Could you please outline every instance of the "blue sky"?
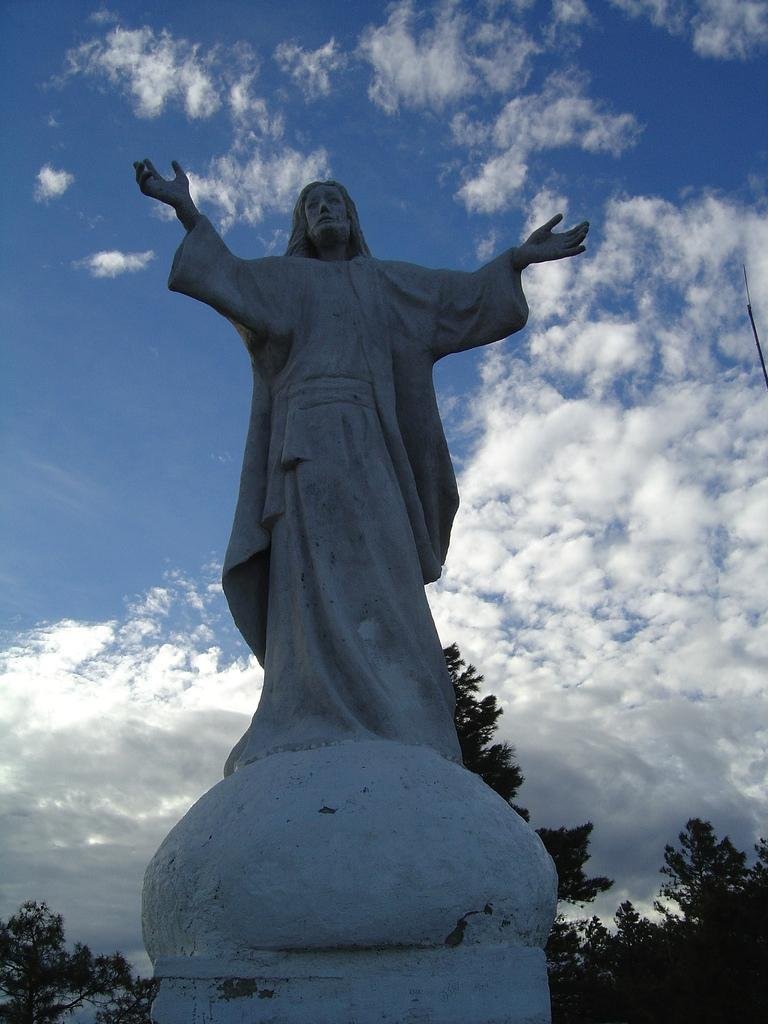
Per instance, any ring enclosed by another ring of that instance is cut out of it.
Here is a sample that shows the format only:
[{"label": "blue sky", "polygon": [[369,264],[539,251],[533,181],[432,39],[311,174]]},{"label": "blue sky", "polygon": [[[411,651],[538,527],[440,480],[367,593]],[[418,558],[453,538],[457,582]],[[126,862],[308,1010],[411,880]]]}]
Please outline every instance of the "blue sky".
[{"label": "blue sky", "polygon": [[429,593],[443,643],[457,641],[505,705],[502,734],[516,746],[527,780],[520,796],[538,826],[595,822],[593,869],[617,879],[600,908],[609,913],[624,897],[649,906],[664,846],[696,814],[748,849],[766,822],[765,688],[768,677],[768,401],[745,314],[741,264],[748,264],[755,316],[768,335],[767,93],[768,5],[762,0],[577,0],[423,4],[226,2],[119,6],[6,2],[1,9],[6,50],[0,103],[13,137],[4,154],[2,305],[4,322],[2,669],[3,888],[0,917],[28,898],[44,898],[64,914],[73,938],[139,955],[139,887],[144,866],[169,827],[219,775],[221,763],[258,699],[260,674],[227,618],[216,580],[234,505],[249,399],[248,362],[236,333],[213,312],[164,288],[181,227],[136,190],[131,161],[148,156],[166,173],[175,158],[188,170],[197,199],[240,256],[282,252],[293,199],[305,181],[331,174],[349,186],[373,255],[472,270],[557,212],[593,224],[585,256],[525,273],[532,318],[514,340],[441,363],[435,377],[463,498],[444,578]]}]

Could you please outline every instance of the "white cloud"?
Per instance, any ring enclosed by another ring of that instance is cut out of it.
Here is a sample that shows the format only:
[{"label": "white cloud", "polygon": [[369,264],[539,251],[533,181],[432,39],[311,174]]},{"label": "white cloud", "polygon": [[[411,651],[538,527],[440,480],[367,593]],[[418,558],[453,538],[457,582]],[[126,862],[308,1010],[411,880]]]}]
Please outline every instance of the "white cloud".
[{"label": "white cloud", "polygon": [[768,47],[768,3],[764,0],[702,0],[699,10],[692,20],[694,50],[701,56],[725,59],[745,59]]},{"label": "white cloud", "polygon": [[689,0],[608,0],[612,5],[621,9],[632,17],[647,16],[653,25],[665,28],[672,32],[681,32],[685,24],[687,11],[690,5]]},{"label": "white cloud", "polygon": [[701,56],[722,59],[747,59],[768,47],[768,2],[764,0],[609,0],[612,4],[634,17],[647,17],[655,26],[663,28],[673,34],[689,36],[694,52]]},{"label": "white cloud", "polygon": [[591,23],[593,19],[585,0],[552,0],[549,23],[544,28],[545,37],[550,46],[559,42],[563,44],[569,43],[578,45],[580,41],[580,29],[585,25]]},{"label": "white cloud", "polygon": [[136,272],[145,269],[155,257],[155,253],[150,250],[144,252],[126,253],[116,250],[105,250],[93,254],[75,263],[76,267],[87,269],[94,278],[113,278],[124,273]]},{"label": "white cloud", "polygon": [[243,161],[245,154],[250,154],[254,157],[261,151],[264,144],[273,144],[284,136],[285,122],[282,113],[271,110],[264,98],[253,95],[252,88],[255,72],[243,72],[228,85],[228,105],[233,128],[233,141],[230,156],[237,162]]},{"label": "white cloud", "polygon": [[275,59],[283,71],[290,75],[294,82],[299,85],[308,99],[330,94],[330,74],[344,67],[346,60],[332,36],[324,45],[315,50],[305,50],[294,42],[283,42],[275,49]]},{"label": "white cloud", "polygon": [[226,659],[212,638],[227,633],[221,621],[225,611],[219,587],[211,582],[194,583],[177,572],[128,606],[120,620],[91,623],[64,621],[45,625],[21,635],[0,656],[0,775],[4,779],[2,808],[9,826],[4,833],[4,904],[12,910],[25,898],[45,899],[64,915],[70,935],[101,948],[122,947],[127,953],[140,954],[139,895],[144,867],[167,831],[201,793],[220,778],[223,761],[244,728],[258,700],[262,672],[251,658]]},{"label": "white cloud", "polygon": [[34,198],[38,202],[46,202],[53,198],[58,198],[71,186],[75,179],[73,174],[65,170],[54,169],[50,164],[46,164],[40,170],[37,175]]},{"label": "white cloud", "polygon": [[465,182],[457,193],[469,210],[489,213],[504,207],[509,201],[510,197],[520,190],[527,177],[528,169],[524,149],[520,153],[510,150],[487,159],[476,174]]},{"label": "white cloud", "polygon": [[305,154],[286,146],[278,151],[257,151],[242,159],[235,151],[211,161],[206,175],[189,172],[191,193],[195,202],[210,204],[216,208],[221,229],[226,230],[240,218],[251,225],[262,220],[266,210],[288,210],[292,205],[300,189],[310,180],[330,177],[328,157],[324,148]]},{"label": "white cloud", "polygon": [[88,20],[96,24],[109,24],[119,21],[119,16],[105,7],[101,7],[93,12],[88,16]]},{"label": "white cloud", "polygon": [[454,139],[459,142],[478,142],[484,137],[491,138],[498,152],[486,158],[478,169],[471,173],[457,193],[470,211],[491,212],[502,209],[526,181],[530,153],[555,148],[576,147],[589,152],[606,152],[616,156],[635,143],[640,129],[635,117],[629,113],[614,114],[604,109],[603,105],[585,94],[586,83],[582,75],[574,73],[555,73],[549,77],[541,92],[518,96],[507,102],[491,125],[472,124],[466,116],[454,122]]},{"label": "white cloud", "polygon": [[228,101],[230,112],[235,128],[235,144],[238,149],[265,139],[278,140],[284,135],[284,116],[280,113],[274,113],[269,110],[266,100],[261,97],[252,95],[252,85],[255,78],[255,72],[247,72],[238,76],[229,86]]},{"label": "white cloud", "polygon": [[184,39],[176,39],[166,30],[156,33],[149,26],[133,30],[116,27],[102,39],[95,39],[67,52],[67,73],[106,78],[132,96],[136,116],[150,118],[160,116],[169,101],[180,101],[189,119],[208,118],[221,106],[220,86],[214,73],[215,54],[201,55],[199,46]]},{"label": "white cloud", "polygon": [[[216,48],[204,54],[199,45],[146,27],[134,30],[117,27],[101,39],[92,40],[67,53],[68,73],[102,77],[132,97],[136,116],[159,117],[171,102],[181,103],[189,118],[208,118],[225,108],[231,117],[232,141],[229,151],[211,160],[207,168],[197,171],[187,166],[193,200],[209,205],[222,230],[228,230],[238,219],[253,225],[262,220],[267,210],[288,210],[301,187],[310,179],[329,176],[327,151],[321,147],[305,153],[289,145],[279,145],[285,134],[285,117],[254,92],[259,62],[250,45],[241,41],[228,47],[226,62]],[[342,64],[334,39],[316,51],[280,50],[292,75],[308,90],[325,91],[329,72]],[[144,267],[153,253],[123,254],[117,251],[98,253],[79,263],[97,276],[110,276]],[[152,204],[154,216],[173,220],[174,213],[160,204]]]},{"label": "white cloud", "polygon": [[441,110],[448,104],[484,88],[501,91],[523,84],[528,75],[530,59],[540,49],[521,27],[502,17],[483,22],[464,14],[456,4],[446,3],[436,9],[433,26],[416,33],[415,24],[419,16],[410,0],[402,0],[390,8],[386,23],[378,27],[370,26],[362,33],[359,46],[361,53],[373,68],[373,77],[369,90],[371,100],[389,114],[395,113],[401,105],[418,108],[425,107]]},{"label": "white cloud", "polygon": [[492,229],[476,241],[475,252],[477,259],[484,263],[488,262],[499,250],[499,243],[498,234],[495,229]]},{"label": "white cloud", "polygon": [[[748,850],[768,811],[765,696],[768,689],[768,514],[768,430],[754,408],[766,397],[744,320],[740,260],[756,261],[756,274],[767,275],[768,216],[723,197],[704,195],[676,204],[650,197],[626,197],[607,204],[603,232],[584,257],[526,271],[525,285],[532,311],[525,348],[498,347],[486,353],[481,391],[465,399],[475,418],[477,441],[460,474],[461,505],[445,575],[430,597],[444,643],[456,639],[506,705],[503,734],[516,745],[528,780],[521,796],[541,825],[595,820],[593,871],[620,877],[625,895],[650,897],[662,850],[691,814],[709,818]],[[562,196],[540,194],[536,220],[562,207]],[[743,343],[722,362],[720,336],[738,331]],[[613,892],[604,909],[621,898]]]},{"label": "white cloud", "polygon": [[567,25],[577,25],[588,21],[591,16],[585,0],[552,0],[552,21],[558,24]]}]

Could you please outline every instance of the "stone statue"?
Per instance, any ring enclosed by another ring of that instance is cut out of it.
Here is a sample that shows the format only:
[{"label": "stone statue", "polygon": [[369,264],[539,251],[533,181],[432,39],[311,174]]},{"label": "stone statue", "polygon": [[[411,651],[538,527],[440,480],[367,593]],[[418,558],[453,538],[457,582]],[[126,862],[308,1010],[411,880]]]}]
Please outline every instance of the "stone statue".
[{"label": "stone statue", "polygon": [[507,337],[525,325],[528,311],[520,274],[529,264],[565,258],[584,251],[587,222],[561,234],[552,231],[560,215],[535,231],[523,245],[509,250],[474,273],[429,269],[405,263],[373,259],[346,188],[334,181],[312,182],[298,196],[286,256],[247,260],[235,258],[190,197],[188,177],[174,161],[175,179],[163,179],[148,159],[134,164],[141,192],[173,207],[187,232],[174,261],[168,286],[209,304],[234,324],[250,353],[253,370],[253,402],[236,515],[224,566],[223,585],[234,620],[264,668],[263,694],[252,724],[229,758],[225,773],[277,750],[302,749],[353,738],[381,738],[431,746],[447,757],[461,760],[453,722],[453,693],[423,587],[440,576],[459,497],[431,382],[436,359]]},{"label": "stone statue", "polygon": [[173,263],[168,287],[207,303],[231,321],[245,342],[253,369],[253,401],[235,520],[224,566],[223,586],[236,624],[265,669],[262,697],[250,727],[229,757],[224,778],[197,802],[167,836],[146,871],[143,895],[144,940],[160,983],[152,1020],[162,1024],[548,1024],[550,1016],[544,944],[554,919],[557,891],[555,868],[538,837],[501,797],[463,767],[453,720],[453,692],[423,586],[440,575],[459,498],[432,385],[432,365],[443,356],[499,340],[523,328],[528,313],[520,276],[526,266],[583,252],[588,223],[554,234],[557,215],[517,246],[471,274],[372,258],[351,199],[337,181],[312,182],[298,196],[287,255],[251,260],[236,258],[190,199],[188,179],[177,162],[168,181],[145,159],[134,164],[140,191],[173,207],[187,232]]}]

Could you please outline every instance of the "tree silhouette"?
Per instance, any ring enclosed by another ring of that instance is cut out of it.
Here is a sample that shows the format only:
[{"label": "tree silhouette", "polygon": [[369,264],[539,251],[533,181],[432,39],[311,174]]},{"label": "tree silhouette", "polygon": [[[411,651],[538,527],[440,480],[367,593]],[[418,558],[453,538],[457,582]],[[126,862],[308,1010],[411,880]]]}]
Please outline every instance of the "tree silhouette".
[{"label": "tree silhouette", "polygon": [[151,1024],[151,1006],[159,987],[159,980],[152,978],[138,978],[133,979],[130,985],[114,993],[106,1005],[99,1009],[95,1018],[95,1024]]},{"label": "tree silhouette", "polygon": [[768,928],[766,924],[766,852],[764,840],[757,848],[758,858],[754,866],[748,868],[746,854],[736,848],[727,836],[719,841],[711,822],[692,817],[679,835],[679,848],[667,844],[661,873],[665,876],[656,906],[663,915],[664,934],[674,961],[674,982],[666,996],[675,1022],[692,1019],[705,1024],[728,1020],[759,1020],[768,1018]]},{"label": "tree silhouette", "polygon": [[[477,699],[484,679],[472,664],[467,665],[461,656],[458,645],[454,643],[443,650],[456,697],[455,723],[465,767],[476,773],[512,806],[525,820],[529,820],[529,811],[512,802],[525,779],[516,758],[514,748],[507,742],[492,742],[504,709],[499,707],[495,694]],[[589,857],[588,848],[593,825],[588,822],[571,829],[561,827],[557,829],[541,828],[536,830],[554,861],[558,875],[558,900],[584,905],[612,886],[612,880],[601,876],[588,879],[583,868]]]},{"label": "tree silhouette", "polygon": [[561,827],[555,830],[543,827],[536,830],[555,863],[558,874],[558,899],[574,904],[581,905],[591,902],[601,893],[606,891],[612,887],[614,881],[604,876],[587,877],[584,867],[589,857],[589,846],[593,825],[590,821],[574,828]]},{"label": "tree silhouette", "polygon": [[[455,643],[443,650],[456,697],[455,723],[465,767],[479,775],[489,786],[511,804],[514,797],[524,781],[524,776],[516,761],[513,747],[508,743],[490,743],[498,727],[498,720],[503,713],[494,695],[489,695],[478,701],[477,695],[484,680],[472,664],[467,665],[461,657],[459,647]],[[522,808],[515,808],[527,821],[529,812]]]},{"label": "tree silhouette", "polygon": [[[674,903],[690,925],[701,924],[723,898],[742,890],[746,873],[746,854],[736,849],[727,836],[718,843],[712,824],[693,817],[687,822],[685,830],[679,834],[680,849],[666,844],[661,872],[668,880],[662,886],[660,893],[661,899]],[[660,900],[658,908],[669,913]]]},{"label": "tree silhouette", "polygon": [[0,1020],[10,1024],[54,1024],[69,1013],[87,1004],[95,1005],[108,999],[117,991],[130,987],[133,981],[128,963],[120,953],[95,957],[87,946],[77,943],[71,952],[66,951],[62,916],[51,912],[45,903],[27,901],[5,922],[0,922]]},{"label": "tree silhouette", "polygon": [[726,838],[719,840],[711,823],[694,817],[679,836],[679,846],[666,845],[661,873],[665,876],[656,906],[661,918],[654,922],[640,915],[630,902],[622,903],[615,914],[613,932],[597,920],[555,923],[556,954],[548,953],[553,1001],[553,1024],[601,1024],[610,1020],[636,1024],[722,1024],[732,1021],[768,1020],[768,932],[765,909],[768,904],[768,850],[763,839],[757,847],[757,861],[749,868],[745,855]]}]

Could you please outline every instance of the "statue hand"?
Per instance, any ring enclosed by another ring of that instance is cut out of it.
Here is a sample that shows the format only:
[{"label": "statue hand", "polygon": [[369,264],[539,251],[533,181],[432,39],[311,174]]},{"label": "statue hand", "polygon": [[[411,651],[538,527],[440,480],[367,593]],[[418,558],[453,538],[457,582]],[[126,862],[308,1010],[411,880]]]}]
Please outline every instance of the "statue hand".
[{"label": "statue hand", "polygon": [[176,161],[172,161],[172,166],[176,176],[172,179],[165,179],[159,174],[149,159],[134,162],[137,182],[142,193],[160,201],[177,209],[185,203],[190,201],[189,182],[187,175]]},{"label": "statue hand", "polygon": [[563,219],[563,214],[558,214],[542,226],[536,229],[523,244],[513,251],[513,264],[516,269],[522,269],[530,264],[557,260],[573,256],[585,251],[585,246],[582,244],[589,230],[589,223],[586,221],[565,232],[555,234],[551,229]]},{"label": "statue hand", "polygon": [[189,179],[178,161],[172,161],[172,167],[176,176],[172,179],[165,179],[159,174],[150,160],[146,159],[134,162],[136,180],[142,193],[149,196],[174,208],[180,221],[190,231],[200,214],[191,199],[189,188]]}]

